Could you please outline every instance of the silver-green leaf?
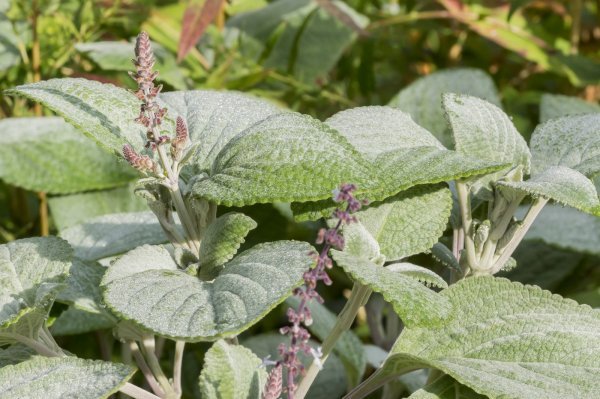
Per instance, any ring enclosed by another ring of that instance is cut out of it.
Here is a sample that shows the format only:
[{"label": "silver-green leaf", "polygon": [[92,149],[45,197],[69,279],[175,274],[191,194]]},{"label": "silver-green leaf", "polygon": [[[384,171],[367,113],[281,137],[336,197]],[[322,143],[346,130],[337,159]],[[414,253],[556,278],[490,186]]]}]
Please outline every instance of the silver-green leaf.
[{"label": "silver-green leaf", "polygon": [[541,96],[540,107],[540,122],[545,122],[551,119],[557,118],[568,115],[572,115],[592,113],[596,113],[600,112],[600,106],[595,103],[591,103],[579,98],[562,95],[548,94],[544,94]]}]

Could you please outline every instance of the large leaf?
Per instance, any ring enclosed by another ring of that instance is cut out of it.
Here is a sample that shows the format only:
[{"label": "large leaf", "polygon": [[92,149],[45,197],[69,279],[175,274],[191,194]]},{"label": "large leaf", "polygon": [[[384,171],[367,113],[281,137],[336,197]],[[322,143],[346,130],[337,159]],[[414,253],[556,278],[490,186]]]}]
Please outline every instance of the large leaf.
[{"label": "large leaf", "polygon": [[[333,351],[340,359],[344,365],[349,381],[349,386],[355,386],[360,382],[365,371],[367,361],[364,347],[361,341],[351,330],[346,330],[339,338],[334,346]],[[313,321],[308,327],[309,331],[323,342],[333,329],[337,319],[337,316],[323,305],[316,301],[310,301],[307,305]],[[285,301],[293,308],[297,309],[301,300],[297,296],[292,296]]]},{"label": "large leaf", "polygon": [[268,118],[252,126],[229,142],[215,159],[208,178],[198,181],[193,187],[194,194],[212,201],[229,206],[238,206],[269,202],[314,201],[330,197],[333,189],[346,182],[353,182],[362,187],[372,181],[370,167],[362,157],[341,135],[324,124],[310,117],[294,113],[283,113]]},{"label": "large leaf", "polygon": [[533,176],[529,180],[520,182],[501,181],[496,183],[502,187],[508,187],[535,196],[542,196],[553,200],[559,203],[590,213],[600,215],[600,202],[594,184],[582,174],[570,168],[562,166],[553,166],[541,173]]},{"label": "large leaf", "polygon": [[84,193],[60,196],[50,197],[48,202],[54,223],[59,231],[80,223],[92,218],[112,213],[117,213],[140,212],[148,209],[146,201],[133,194],[133,184],[125,186],[107,190],[103,190]]},{"label": "large leaf", "polygon": [[576,170],[589,177],[600,173],[600,110],[599,113],[582,115],[567,116],[551,120],[538,126],[531,137],[532,173],[540,173],[552,166],[566,166]]},{"label": "large leaf", "polygon": [[[78,78],[63,78],[50,80],[37,83],[18,86],[6,93],[20,95],[41,103],[63,117],[77,128],[97,142],[101,146],[116,154],[121,154],[123,145],[129,142],[136,150],[142,150],[146,141],[146,133],[144,128],[134,121],[139,115],[140,107],[140,102],[130,91],[110,85]],[[175,131],[166,119],[164,127],[169,131]]]},{"label": "large leaf", "polygon": [[522,165],[524,173],[529,173],[531,155],[525,141],[516,129],[507,115],[498,106],[481,99],[466,95],[448,93],[443,96],[443,104],[446,116],[451,127],[457,152],[476,158],[502,163],[507,163],[514,167]]},{"label": "large leaf", "polygon": [[377,385],[377,379],[404,369],[427,367],[437,368],[478,393],[491,397],[499,397],[531,399],[541,398],[595,398],[600,390],[600,381],[597,377],[600,367],[600,312],[535,287],[510,282],[504,279],[491,277],[473,277],[455,284],[440,294],[451,302],[455,309],[455,316],[448,319],[442,328],[434,329],[409,327],[404,330],[383,367],[368,384],[372,388]]},{"label": "large leaf", "polygon": [[386,261],[398,260],[430,249],[438,240],[446,228],[452,207],[452,197],[450,191],[446,187],[434,186],[421,186],[402,192],[379,203],[375,203],[356,214],[361,223],[379,244],[381,254],[385,255]]},{"label": "large leaf", "polygon": [[[132,62],[134,51],[134,43],[111,41],[100,41],[102,42],[79,43],[75,45],[77,51],[84,54],[92,60],[104,71],[130,71],[134,68]],[[174,55],[163,47],[156,43],[152,43],[153,50],[156,62],[155,69],[161,72],[156,79],[168,84],[178,90],[186,89],[186,85],[183,73],[178,67]]]},{"label": "large leaf", "polygon": [[545,122],[551,119],[557,118],[568,115],[572,115],[592,113],[596,113],[600,112],[600,106],[595,103],[591,103],[578,98],[561,95],[548,94],[544,94],[541,96],[540,109],[540,122]]},{"label": "large leaf", "polygon": [[444,318],[449,316],[451,309],[450,303],[444,298],[426,287],[411,277],[407,276],[400,272],[396,272],[375,264],[366,258],[343,252],[332,250],[334,260],[355,280],[382,294],[386,300],[392,304],[396,312],[407,326],[416,325],[426,325],[431,326],[438,325]]},{"label": "large leaf", "polygon": [[485,399],[486,397],[478,394],[469,388],[461,384],[448,375],[446,375],[441,377],[410,395],[407,399]]},{"label": "large leaf", "polygon": [[221,266],[234,256],[248,233],[257,226],[256,222],[244,214],[232,212],[222,215],[209,225],[200,246],[200,272],[211,279],[215,277],[222,268]]},{"label": "large leaf", "polygon": [[90,399],[107,398],[121,388],[132,376],[135,370],[129,366],[101,361],[80,359],[72,357],[61,357],[47,358],[36,356],[22,363],[5,367],[0,369],[0,396],[4,399],[41,398],[52,399],[74,398],[83,399]]},{"label": "large leaf", "polygon": [[8,118],[0,121],[0,178],[9,183],[30,190],[61,194],[120,186],[132,180],[136,175],[135,171],[124,163],[120,164],[112,157],[99,148],[90,140],[82,136],[69,124],[59,117],[45,117],[43,118]]},{"label": "large leaf", "polygon": [[208,350],[204,358],[204,366],[200,375],[199,384],[202,397],[220,399],[251,399],[260,398],[267,379],[267,373],[264,368],[260,367],[262,362],[252,351],[240,345],[231,345],[220,339]]},{"label": "large leaf", "polygon": [[71,263],[72,251],[67,242],[55,237],[46,237],[42,238],[31,238],[19,240],[0,246],[0,344],[14,342],[14,333],[29,337],[36,338],[39,330],[45,321],[58,291],[67,277]]},{"label": "large leaf", "polygon": [[133,213],[108,214],[90,219],[83,223],[67,228],[61,232],[61,237],[68,241],[75,250],[75,256],[83,260],[96,260],[123,253],[140,245],[165,243],[167,239],[155,216],[152,212],[139,212]]},{"label": "large leaf", "polygon": [[256,246],[240,254],[228,263],[213,281],[205,281],[178,269],[167,250],[161,247],[142,246],[121,257],[110,267],[103,280],[105,303],[120,317],[134,322],[160,335],[192,341],[207,340],[235,335],[255,323],[290,294],[293,288],[298,285],[304,272],[314,263],[308,254],[311,248],[308,244],[290,241],[279,241]]},{"label": "large leaf", "polygon": [[447,122],[442,107],[442,93],[453,93],[466,94],[484,99],[498,106],[502,106],[494,83],[490,76],[481,70],[468,68],[460,69],[448,70],[437,72],[417,80],[405,88],[395,97],[390,101],[389,105],[398,108],[410,114],[415,122],[432,132],[447,148],[453,144],[447,127]]}]

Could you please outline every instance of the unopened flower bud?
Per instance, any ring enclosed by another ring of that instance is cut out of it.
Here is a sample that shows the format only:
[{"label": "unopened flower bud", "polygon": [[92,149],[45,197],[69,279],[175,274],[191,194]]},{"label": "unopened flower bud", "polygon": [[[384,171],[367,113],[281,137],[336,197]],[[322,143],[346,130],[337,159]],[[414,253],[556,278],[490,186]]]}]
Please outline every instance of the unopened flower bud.
[{"label": "unopened flower bud", "polygon": [[172,158],[177,161],[181,160],[183,154],[183,150],[186,148],[188,141],[188,130],[184,120],[180,117],[177,117],[176,126],[176,134],[175,138],[171,142],[171,150],[170,150]]},{"label": "unopened flower bud", "polygon": [[262,399],[277,399],[281,396],[282,392],[282,366],[283,365],[279,364],[271,370],[268,376],[267,382],[262,395]]},{"label": "unopened flower bud", "polygon": [[123,146],[123,155],[130,165],[136,169],[142,172],[156,172],[156,165],[153,160],[149,157],[145,155],[140,155],[128,144]]}]

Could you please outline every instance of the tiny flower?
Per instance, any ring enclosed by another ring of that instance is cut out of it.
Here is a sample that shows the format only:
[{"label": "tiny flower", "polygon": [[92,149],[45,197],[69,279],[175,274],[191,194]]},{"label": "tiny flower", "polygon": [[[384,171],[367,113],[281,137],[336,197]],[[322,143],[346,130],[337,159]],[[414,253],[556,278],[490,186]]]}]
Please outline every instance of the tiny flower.
[{"label": "tiny flower", "polygon": [[178,161],[182,158],[183,151],[187,145],[188,141],[188,130],[186,125],[184,121],[181,117],[177,117],[176,128],[176,136],[171,142],[171,147],[170,151],[173,159]]},{"label": "tiny flower", "polygon": [[282,366],[283,365],[279,364],[271,370],[268,376],[267,383],[264,390],[262,395],[262,399],[278,399],[282,393]]},{"label": "tiny flower", "polygon": [[138,155],[135,151],[129,144],[123,146],[123,150],[122,150],[124,158],[128,161],[128,163],[136,169],[142,172],[154,172],[155,174],[157,168],[155,162],[149,157],[145,155]]}]

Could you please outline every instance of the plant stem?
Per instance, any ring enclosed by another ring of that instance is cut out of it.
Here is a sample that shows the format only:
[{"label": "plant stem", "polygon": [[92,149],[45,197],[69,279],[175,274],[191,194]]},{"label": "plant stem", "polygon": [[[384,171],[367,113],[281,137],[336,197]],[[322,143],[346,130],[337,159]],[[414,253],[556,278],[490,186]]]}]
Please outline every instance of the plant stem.
[{"label": "plant stem", "polygon": [[173,385],[175,392],[180,396],[182,392],[181,383],[181,376],[183,357],[185,345],[185,341],[176,341],[175,350],[173,372]]},{"label": "plant stem", "polygon": [[570,40],[571,48],[571,54],[577,54],[580,40],[581,30],[582,0],[572,0],[571,4],[572,10],[571,9],[572,23]]},{"label": "plant stem", "polygon": [[160,399],[160,397],[153,394],[128,382],[118,390],[123,393],[135,399]]},{"label": "plant stem", "polygon": [[467,253],[467,259],[469,267],[472,269],[478,266],[473,238],[470,196],[468,186],[463,182],[456,181],[456,189],[460,208],[465,240],[465,246]]},{"label": "plant stem", "polygon": [[370,288],[359,283],[354,284],[351,295],[339,315],[333,328],[322,344],[322,355],[321,359],[313,361],[299,385],[295,393],[295,398],[299,399],[303,399],[314,381],[318,373],[327,359],[341,335],[350,328],[360,308],[365,304],[372,292]]},{"label": "plant stem", "polygon": [[495,262],[491,269],[491,273],[494,274],[500,270],[513,253],[524,237],[540,212],[549,200],[545,198],[541,197],[535,200],[522,222],[521,226],[515,233],[511,240],[503,250],[499,257]]},{"label": "plant stem", "polygon": [[145,359],[141,353],[137,343],[131,341],[130,346],[131,352],[144,376],[151,388],[155,393],[161,397],[164,396],[164,392],[148,366]]},{"label": "plant stem", "polygon": [[33,339],[23,336],[19,334],[15,334],[12,338],[21,343],[35,350],[39,354],[43,356],[50,357],[62,357],[66,355],[61,351],[59,352],[52,349],[43,343]]},{"label": "plant stem", "polygon": [[158,359],[155,353],[155,341],[154,336],[150,336],[143,338],[142,343],[141,349],[144,356],[150,369],[158,382],[165,393],[165,397],[168,398],[174,397],[175,393],[168,379],[164,373],[161,367]]}]

